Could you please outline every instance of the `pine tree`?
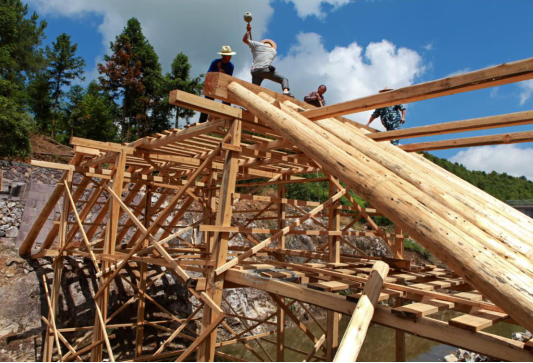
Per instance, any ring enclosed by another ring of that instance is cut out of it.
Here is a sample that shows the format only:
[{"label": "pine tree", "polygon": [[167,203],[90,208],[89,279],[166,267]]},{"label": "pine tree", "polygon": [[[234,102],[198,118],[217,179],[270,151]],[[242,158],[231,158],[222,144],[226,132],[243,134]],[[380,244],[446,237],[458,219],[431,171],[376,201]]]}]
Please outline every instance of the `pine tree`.
[{"label": "pine tree", "polygon": [[[165,78],[167,87],[166,91],[167,97],[166,102],[168,105],[168,93],[173,90],[180,90],[197,95],[201,94],[203,86],[202,78],[205,76],[201,74],[197,77],[191,79],[190,73],[191,67],[188,57],[182,53],[178,53],[171,64],[171,72],[166,74]],[[170,105],[168,106],[175,109],[175,123],[174,127],[178,127],[180,118],[185,119],[187,125],[189,124],[189,120],[195,113],[195,111],[190,109]]]},{"label": "pine tree", "polygon": [[100,82],[103,89],[111,93],[115,99],[122,99],[121,136],[122,141],[131,140],[157,132],[167,127],[168,123],[168,116],[162,104],[164,100],[164,80],[161,74],[161,68],[157,54],[143,34],[140,22],[135,18],[131,18],[122,32],[111,45],[112,54],[105,56],[105,65],[99,64]]},{"label": "pine tree", "polygon": [[23,4],[20,0],[0,0],[0,95],[8,98],[12,101],[19,103],[24,102],[24,87],[28,76],[42,69],[45,64],[45,58],[42,50],[40,46],[45,36],[44,30],[48,24],[43,20],[38,23],[38,16],[35,12],[28,18],[29,9],[28,6]]},{"label": "pine tree", "polygon": [[34,117],[37,127],[40,132],[47,133],[51,132],[51,125],[53,113],[52,112],[52,107],[53,103],[50,94],[48,72],[38,72],[30,82],[27,88],[28,100],[28,105],[30,110]]},{"label": "pine tree", "polygon": [[115,105],[111,98],[101,92],[96,82],[92,81],[86,90],[78,86],[73,87],[69,93],[69,102],[68,109],[66,113],[68,122],[71,132],[71,136],[75,136],[100,141],[116,141],[116,128],[114,124],[115,114]]},{"label": "pine tree", "polygon": [[63,93],[62,87],[71,85],[72,81],[76,79],[84,80],[83,74],[85,65],[85,62],[82,57],[76,56],[77,44],[71,44],[70,36],[64,33],[58,36],[56,42],[53,42],[52,47],[47,49],[47,54],[50,61],[48,68],[52,93],[52,97],[54,101],[53,112],[53,116],[51,130],[51,137],[55,138],[55,127],[57,116],[57,111],[60,99]]}]

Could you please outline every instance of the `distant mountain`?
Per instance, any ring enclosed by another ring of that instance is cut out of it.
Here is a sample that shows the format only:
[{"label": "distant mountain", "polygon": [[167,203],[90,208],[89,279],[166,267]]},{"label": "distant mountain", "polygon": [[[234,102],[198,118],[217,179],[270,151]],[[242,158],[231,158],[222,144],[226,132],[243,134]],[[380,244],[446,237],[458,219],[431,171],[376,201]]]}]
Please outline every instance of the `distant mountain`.
[{"label": "distant mountain", "polygon": [[471,171],[461,164],[451,162],[445,159],[437,157],[428,153],[423,153],[425,157],[441,167],[497,198],[505,202],[507,200],[516,200],[533,199],[533,182],[528,180],[524,177],[514,177],[504,173],[498,173],[494,171],[490,173],[482,171]]}]

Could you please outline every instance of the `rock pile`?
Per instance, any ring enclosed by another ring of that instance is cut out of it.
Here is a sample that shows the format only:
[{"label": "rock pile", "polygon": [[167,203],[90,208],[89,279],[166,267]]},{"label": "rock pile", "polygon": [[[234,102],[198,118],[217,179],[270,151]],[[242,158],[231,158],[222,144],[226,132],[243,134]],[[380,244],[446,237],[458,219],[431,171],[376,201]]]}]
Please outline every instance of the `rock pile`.
[{"label": "rock pile", "polygon": [[63,173],[63,170],[49,169],[32,166],[28,164],[15,162],[9,163],[4,161],[0,161],[0,167],[3,169],[4,187],[8,186],[13,182],[24,182],[26,183],[31,182],[39,184],[55,185],[60,179]]},{"label": "rock pile", "polygon": [[492,362],[493,360],[485,356],[475,353],[469,351],[467,350],[459,349],[454,353],[450,354],[444,357],[445,362]]},{"label": "rock pile", "polygon": [[[457,351],[444,357],[445,362],[490,362],[494,361],[494,360],[485,356],[462,349],[458,349]],[[518,341],[522,342],[526,342],[532,339],[533,337],[532,333],[528,331],[524,332],[516,332],[512,333],[512,339]]]},{"label": "rock pile", "polygon": [[527,331],[525,332],[518,332],[512,333],[512,339],[518,341],[522,342],[526,342],[532,339],[533,339],[533,336],[531,332]]},{"label": "rock pile", "polygon": [[0,200],[0,237],[4,237],[13,238],[17,237],[19,230],[25,202],[18,200],[11,200],[8,199],[4,200]]}]

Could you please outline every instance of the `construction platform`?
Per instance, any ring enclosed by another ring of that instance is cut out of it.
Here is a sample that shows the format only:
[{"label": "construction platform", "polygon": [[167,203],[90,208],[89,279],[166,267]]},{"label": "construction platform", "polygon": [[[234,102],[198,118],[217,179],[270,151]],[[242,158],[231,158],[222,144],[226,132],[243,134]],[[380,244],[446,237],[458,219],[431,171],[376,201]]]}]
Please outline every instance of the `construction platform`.
[{"label": "construction platform", "polygon": [[[171,91],[170,103],[210,114],[208,122],[147,137],[126,145],[72,138],[75,154],[69,165],[36,161],[32,164],[66,171],[20,248],[21,256],[54,257],[54,279],[45,282],[49,315],[42,318],[47,327],[43,360],[170,360],[183,361],[196,354],[196,361],[244,360],[220,351],[220,347],[240,343],[259,360],[284,361],[285,350],[297,351],[304,361],[356,357],[370,322],[396,329],[396,359],[405,361],[405,332],[502,360],[533,361],[533,341],[523,343],[482,331],[502,320],[533,331],[533,220],[421,157],[416,151],[533,141],[532,131],[394,146],[387,141],[533,123],[532,111],[384,132],[359,125],[341,116],[371,109],[439,97],[533,78],[533,59],[527,59],[317,109],[313,106],[220,73],[208,73],[203,94],[241,107],[230,106],[179,91]],[[100,281],[94,293],[95,315],[93,327],[59,327],[55,322],[61,286],[62,266],[66,256],[84,256]],[[178,318],[150,297],[150,288],[163,274],[154,273],[154,266],[166,267],[188,290],[195,305],[191,316]],[[224,290],[249,287],[267,292],[278,310],[262,320],[240,315],[232,305],[224,302]],[[415,265],[404,259],[403,241],[409,235],[447,265],[448,269]],[[328,182],[329,192],[325,202],[286,199],[286,187],[294,183]],[[348,240],[350,236],[380,236],[394,253],[393,259],[367,256]],[[327,310],[327,323],[321,336],[314,335],[293,313],[292,304],[298,304],[312,316],[310,304]],[[285,322],[292,321],[314,344],[307,353],[285,344]],[[287,235],[327,236],[327,242],[314,251],[287,248]],[[116,279],[130,286],[135,294],[122,306],[109,308],[109,290]],[[135,350],[117,355],[113,350],[113,339],[121,329],[135,329]],[[42,227],[62,196],[64,200],[60,216],[40,245],[35,244]],[[339,316],[353,316],[346,334],[351,346],[343,345],[339,336]],[[395,233],[386,233],[371,219],[377,215],[387,216],[395,225]],[[156,327],[165,341],[160,344],[145,341],[144,326]],[[148,321],[145,312],[146,304],[155,304],[167,320]],[[113,321],[130,304],[137,306],[137,315],[118,325]],[[252,200],[262,206],[255,210],[235,208],[238,200]],[[437,320],[433,314],[452,309],[460,314],[448,321]],[[169,344],[177,338],[191,342],[186,348],[171,351]],[[272,219],[274,229],[250,227],[254,221]],[[349,229],[363,218],[371,229],[363,232]],[[266,185],[277,189],[276,196],[256,195]],[[262,323],[276,329],[258,335],[251,332]],[[227,317],[241,320],[238,332],[226,323]],[[362,197],[371,207],[361,208],[350,192]],[[180,225],[186,212],[195,215],[194,223]],[[263,344],[276,344],[276,356],[269,356]],[[83,342],[74,342],[78,331],[90,331]],[[287,263],[287,256],[300,256],[304,263]],[[224,328],[231,338],[222,340],[216,331]],[[202,238],[181,238],[194,229]],[[384,300],[395,301],[394,308],[376,303]],[[301,229],[305,221],[311,221],[315,229]],[[248,245],[233,243],[236,235],[244,239]],[[303,178],[308,173],[317,173],[317,178]],[[343,245],[351,254],[340,253]],[[253,340],[260,349],[249,346]],[[267,339],[275,333],[276,341]]]}]

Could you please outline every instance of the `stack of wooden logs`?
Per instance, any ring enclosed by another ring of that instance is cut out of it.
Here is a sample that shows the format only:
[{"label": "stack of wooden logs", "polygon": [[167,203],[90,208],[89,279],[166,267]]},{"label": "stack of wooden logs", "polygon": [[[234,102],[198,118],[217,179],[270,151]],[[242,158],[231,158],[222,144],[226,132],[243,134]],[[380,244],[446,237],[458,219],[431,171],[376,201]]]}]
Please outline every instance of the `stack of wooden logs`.
[{"label": "stack of wooden logs", "polygon": [[462,277],[504,310],[527,329],[533,330],[533,221],[492,197],[445,171],[418,155],[407,153],[387,142],[376,142],[365,136],[365,132],[345,122],[330,118],[312,122],[297,111],[297,106],[289,102],[279,103],[263,93],[257,95],[233,81],[228,87],[228,94],[256,116],[323,166],[325,171],[346,183],[348,187],[357,192]]}]

